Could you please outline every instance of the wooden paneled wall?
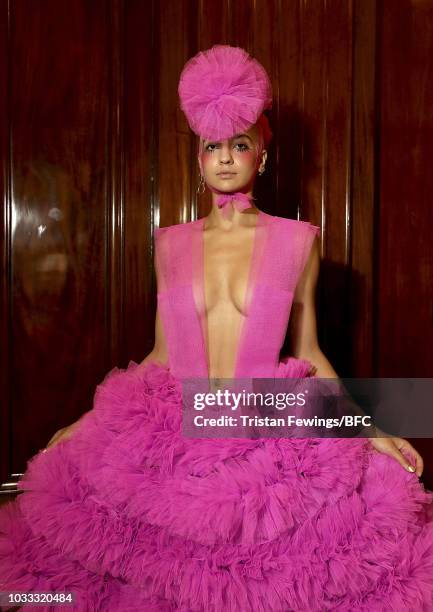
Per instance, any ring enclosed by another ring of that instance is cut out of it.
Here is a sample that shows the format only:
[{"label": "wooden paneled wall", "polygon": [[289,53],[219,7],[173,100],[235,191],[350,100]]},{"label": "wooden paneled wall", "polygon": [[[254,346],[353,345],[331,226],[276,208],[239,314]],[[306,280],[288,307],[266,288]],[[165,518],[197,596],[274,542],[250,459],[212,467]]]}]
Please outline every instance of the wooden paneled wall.
[{"label": "wooden paneled wall", "polygon": [[433,270],[430,154],[433,122],[432,57],[433,0],[223,0],[94,0],[13,2],[0,0],[0,88],[1,189],[4,205],[0,223],[2,278],[0,312],[1,481],[24,471],[26,462],[55,432],[91,408],[95,387],[111,368],[141,361],[153,347],[155,303],[152,236],[154,227],[186,222],[208,214],[210,195],[198,196],[197,142],[188,127],[177,100],[178,79],[185,61],[199,50],[219,43],[243,46],[264,64],[272,79],[275,97],[270,119],[274,135],[265,174],[257,180],[258,207],[272,214],[308,220],[321,226],[322,267],[318,296],[319,344],[341,376],[433,376],[432,302]]},{"label": "wooden paneled wall", "polygon": [[400,0],[395,3],[388,0],[383,3],[381,14],[381,37],[379,59],[381,85],[377,137],[380,147],[380,154],[377,161],[380,165],[377,195],[377,219],[375,224],[379,246],[375,263],[379,280],[375,306],[377,333],[375,352],[378,376],[433,377],[433,77],[433,2],[429,0]]}]

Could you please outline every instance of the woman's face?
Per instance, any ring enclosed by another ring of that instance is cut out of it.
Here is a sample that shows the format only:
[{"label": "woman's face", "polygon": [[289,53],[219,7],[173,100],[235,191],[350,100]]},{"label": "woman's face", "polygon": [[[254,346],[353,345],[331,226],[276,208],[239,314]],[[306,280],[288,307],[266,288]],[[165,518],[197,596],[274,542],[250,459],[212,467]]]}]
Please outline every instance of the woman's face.
[{"label": "woman's face", "polygon": [[258,130],[256,126],[252,126],[249,130],[241,134],[222,141],[203,140],[201,144],[201,151],[198,157],[201,171],[205,181],[209,186],[224,192],[238,191],[252,188],[258,168],[263,156],[259,155]]}]

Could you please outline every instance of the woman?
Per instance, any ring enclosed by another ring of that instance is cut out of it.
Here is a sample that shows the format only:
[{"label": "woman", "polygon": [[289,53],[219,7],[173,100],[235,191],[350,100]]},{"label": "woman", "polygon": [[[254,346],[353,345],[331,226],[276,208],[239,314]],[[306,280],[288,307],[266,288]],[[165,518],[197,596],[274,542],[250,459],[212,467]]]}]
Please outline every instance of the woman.
[{"label": "woman", "polygon": [[[319,268],[318,227],[305,222],[267,215],[253,204],[252,192],[255,179],[265,168],[270,132],[263,112],[271,103],[270,83],[264,68],[241,49],[218,45],[189,61],[182,74],[178,93],[191,128],[200,136],[199,159],[202,181],[213,191],[211,213],[198,221],[157,229],[155,235],[158,300],[154,349],[139,366],[131,361],[126,371],[114,368],[96,389],[94,407],[75,424],[55,435],[46,451],[32,458],[19,486],[25,492],[0,511],[0,590],[75,592],[75,610],[218,611],[429,610],[433,605],[433,495],[421,486],[422,459],[407,441],[399,438],[350,439],[285,439],[187,438],[182,436],[182,378],[206,377],[218,386],[219,378],[337,377],[335,372],[317,345],[314,305],[314,292]],[[290,329],[295,355],[278,361],[291,310]],[[410,454],[416,474],[408,472]]]}]

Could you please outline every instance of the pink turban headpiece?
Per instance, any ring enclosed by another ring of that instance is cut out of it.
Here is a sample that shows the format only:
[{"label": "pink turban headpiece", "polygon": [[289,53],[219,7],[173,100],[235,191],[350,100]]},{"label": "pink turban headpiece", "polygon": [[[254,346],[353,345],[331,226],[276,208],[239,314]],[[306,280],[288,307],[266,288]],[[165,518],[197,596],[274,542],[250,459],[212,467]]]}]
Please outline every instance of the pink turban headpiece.
[{"label": "pink turban headpiece", "polygon": [[[242,48],[225,45],[215,45],[210,49],[200,52],[186,63],[181,74],[178,89],[181,107],[193,132],[203,139],[218,141],[230,138],[251,128],[261,116],[264,110],[272,107],[272,87],[267,73],[263,66]],[[221,195],[217,199],[217,205],[224,208],[231,201],[241,210],[251,206],[248,195],[238,192],[229,194],[212,189]]]}]

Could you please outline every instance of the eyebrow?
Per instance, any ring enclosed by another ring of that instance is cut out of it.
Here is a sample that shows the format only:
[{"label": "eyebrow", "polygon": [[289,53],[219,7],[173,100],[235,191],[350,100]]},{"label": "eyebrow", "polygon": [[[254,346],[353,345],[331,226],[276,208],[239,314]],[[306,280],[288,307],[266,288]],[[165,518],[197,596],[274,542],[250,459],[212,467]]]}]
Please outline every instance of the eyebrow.
[{"label": "eyebrow", "polygon": [[234,139],[242,137],[244,137],[248,138],[252,143],[252,140],[250,136],[246,134],[242,133],[244,134],[240,134],[233,136],[233,140]]}]

